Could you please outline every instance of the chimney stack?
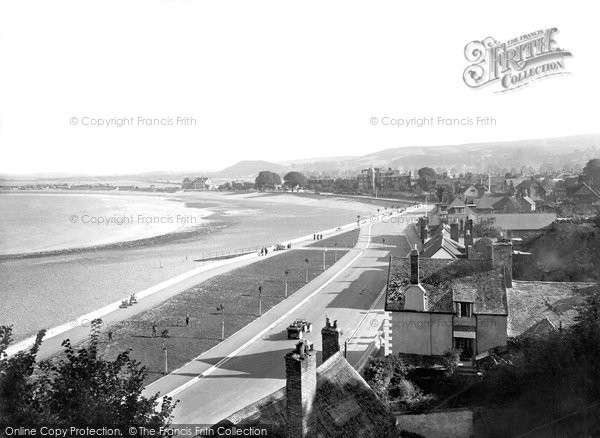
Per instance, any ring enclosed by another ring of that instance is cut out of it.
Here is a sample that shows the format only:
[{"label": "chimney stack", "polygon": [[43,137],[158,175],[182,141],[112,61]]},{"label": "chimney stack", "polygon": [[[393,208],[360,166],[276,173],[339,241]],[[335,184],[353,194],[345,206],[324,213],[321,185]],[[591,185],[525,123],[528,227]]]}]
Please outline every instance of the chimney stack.
[{"label": "chimney stack", "polygon": [[494,257],[494,247],[493,242],[490,241],[489,244],[486,244],[485,249],[485,259],[491,262],[493,267]]},{"label": "chimney stack", "polygon": [[296,344],[296,349],[285,356],[286,379],[286,399],[287,433],[288,438],[304,438],[310,435],[314,430],[315,424],[315,417],[313,411],[313,406],[315,401],[317,384],[316,379],[316,354],[311,344],[306,341],[301,341]]},{"label": "chimney stack", "polygon": [[340,351],[340,343],[341,331],[342,330],[338,329],[337,320],[332,322],[332,318],[327,314],[325,327],[323,327],[321,331],[322,337],[322,361],[324,362],[328,359],[335,354]]},{"label": "chimney stack", "polygon": [[420,235],[421,243],[424,244],[428,237],[427,225],[425,220],[422,216],[419,220],[420,230]]},{"label": "chimney stack", "polygon": [[450,235],[451,239],[455,241],[455,242],[459,242],[459,224],[456,222],[452,222],[450,225]]},{"label": "chimney stack", "polygon": [[410,252],[410,283],[404,291],[404,310],[427,311],[428,309],[428,300],[426,292],[422,285],[420,284],[419,275],[419,254],[416,248]]},{"label": "chimney stack", "polygon": [[419,254],[415,244],[415,249],[412,250],[410,254],[410,284],[419,284]]},{"label": "chimney stack", "polygon": [[493,266],[496,268],[504,267],[504,271],[505,283],[507,288],[512,288],[513,270],[513,256],[512,258],[513,247],[512,242],[508,241],[499,241],[494,244],[493,251]]}]

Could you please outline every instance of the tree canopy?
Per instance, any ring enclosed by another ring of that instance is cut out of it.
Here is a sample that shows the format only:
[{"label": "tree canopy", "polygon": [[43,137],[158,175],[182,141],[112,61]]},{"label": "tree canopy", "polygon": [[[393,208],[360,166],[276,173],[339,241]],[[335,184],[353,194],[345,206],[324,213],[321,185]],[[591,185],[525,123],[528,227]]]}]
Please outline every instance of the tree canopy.
[{"label": "tree canopy", "polygon": [[147,369],[130,357],[130,351],[121,352],[115,360],[107,360],[97,355],[100,320],[94,320],[91,335],[87,346],[75,349],[68,340],[63,341],[64,352],[56,358],[36,362],[36,356],[46,332],[40,331],[32,348],[7,358],[5,351],[11,341],[12,327],[0,325],[0,417],[4,423],[21,424],[86,425],[97,424],[112,425],[116,427],[143,426],[156,429],[167,426],[172,418],[171,414],[176,404],[168,397],[159,401],[158,393],[150,398],[142,396]]},{"label": "tree canopy", "polygon": [[423,190],[428,191],[432,189],[436,178],[436,174],[435,170],[429,167],[423,167],[418,170],[419,179],[420,179],[421,186]]},{"label": "tree canopy", "polygon": [[600,159],[597,158],[589,160],[583,170],[589,181],[591,181],[593,188],[600,188]]},{"label": "tree canopy", "polygon": [[284,177],[284,186],[292,189],[292,191],[297,187],[301,188],[305,187],[307,183],[307,179],[302,173],[295,171],[289,171]]},{"label": "tree canopy", "polygon": [[269,189],[273,189],[277,186],[281,186],[282,182],[280,175],[274,172],[268,171],[261,171],[258,175],[255,180],[255,188],[260,190]]}]

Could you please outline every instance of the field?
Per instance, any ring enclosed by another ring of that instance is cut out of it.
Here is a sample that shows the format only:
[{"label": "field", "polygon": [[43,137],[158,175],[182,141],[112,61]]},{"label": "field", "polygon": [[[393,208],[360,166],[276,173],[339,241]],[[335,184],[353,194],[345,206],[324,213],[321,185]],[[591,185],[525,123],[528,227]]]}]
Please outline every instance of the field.
[{"label": "field", "polygon": [[[164,368],[163,345],[168,349],[169,370],[176,369],[221,341],[222,320],[225,319],[225,337],[233,334],[259,316],[259,285],[262,289],[261,305],[263,313],[283,300],[285,287],[285,271],[288,270],[288,295],[292,294],[306,284],[307,266],[309,282],[323,272],[323,251],[316,249],[300,249],[289,251],[215,277],[194,287],[135,317],[111,326],[113,341],[108,342],[108,330],[103,333],[101,349],[107,358],[113,358],[122,351],[131,349],[133,356],[147,366],[149,371],[146,384],[161,377]],[[327,251],[325,255],[326,268],[331,267],[336,257],[333,251]],[[338,261],[347,251],[340,249],[336,252]],[[156,324],[157,337],[153,337],[152,324]],[[160,335],[164,330],[168,330],[168,337],[163,339]],[[186,315],[189,315],[189,326],[185,326]],[[224,309],[223,313],[217,309],[221,304]]]}]

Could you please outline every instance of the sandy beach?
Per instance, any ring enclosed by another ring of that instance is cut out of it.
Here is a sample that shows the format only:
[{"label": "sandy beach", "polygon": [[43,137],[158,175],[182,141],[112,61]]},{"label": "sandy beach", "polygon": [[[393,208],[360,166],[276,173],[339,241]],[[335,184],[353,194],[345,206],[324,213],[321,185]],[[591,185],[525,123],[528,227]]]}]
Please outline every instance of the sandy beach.
[{"label": "sandy beach", "polygon": [[365,217],[376,210],[376,206],[342,198],[313,198],[282,194],[275,196],[256,194],[238,194],[207,192],[192,192],[171,195],[188,207],[204,208],[209,205],[213,215],[209,216],[208,225],[192,232],[172,234],[125,244],[118,244],[82,250],[0,261],[0,294],[3,304],[0,310],[0,324],[13,324],[15,340],[23,339],[40,329],[58,325],[107,304],[199,266],[194,260],[206,252],[231,250],[275,243],[354,221],[357,215]]}]

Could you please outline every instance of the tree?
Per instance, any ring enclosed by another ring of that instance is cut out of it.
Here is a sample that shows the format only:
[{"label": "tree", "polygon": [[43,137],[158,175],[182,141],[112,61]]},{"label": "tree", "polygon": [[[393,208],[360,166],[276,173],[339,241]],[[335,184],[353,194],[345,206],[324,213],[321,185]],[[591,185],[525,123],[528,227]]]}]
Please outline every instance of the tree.
[{"label": "tree", "polygon": [[33,346],[29,351],[20,352],[11,357],[6,357],[5,351],[10,341],[12,328],[0,326],[0,418],[7,423],[35,424],[48,423],[55,425],[92,424],[110,424],[116,427],[141,426],[157,429],[162,426],[168,426],[176,403],[166,397],[159,402],[157,394],[149,398],[142,396],[147,369],[130,357],[130,351],[121,352],[115,360],[106,360],[98,355],[98,342],[101,320],[93,320],[92,332],[87,346],[75,350],[68,339],[63,342],[64,354],[57,358],[36,363],[35,357],[41,345],[45,331],[40,331]]},{"label": "tree", "polygon": [[293,193],[295,187],[301,188],[305,187],[307,183],[307,178],[301,173],[296,171],[292,171],[287,173],[284,177],[284,186],[290,188]]},{"label": "tree", "polygon": [[418,173],[421,184],[422,190],[428,191],[432,189],[434,183],[436,178],[436,174],[435,170],[429,167],[424,167],[420,169],[419,168]]},{"label": "tree", "polygon": [[586,176],[587,180],[591,183],[592,187],[596,188],[600,188],[600,159],[596,158],[597,159],[592,159],[588,161],[586,165],[583,169],[583,171]]},{"label": "tree", "polygon": [[269,171],[261,171],[255,180],[255,188],[259,190],[271,189],[275,189],[276,186],[280,186],[282,183],[280,175],[276,173]]}]

